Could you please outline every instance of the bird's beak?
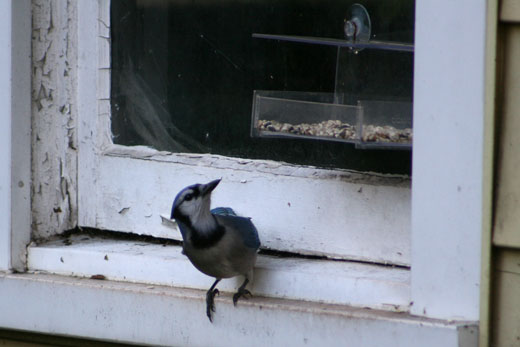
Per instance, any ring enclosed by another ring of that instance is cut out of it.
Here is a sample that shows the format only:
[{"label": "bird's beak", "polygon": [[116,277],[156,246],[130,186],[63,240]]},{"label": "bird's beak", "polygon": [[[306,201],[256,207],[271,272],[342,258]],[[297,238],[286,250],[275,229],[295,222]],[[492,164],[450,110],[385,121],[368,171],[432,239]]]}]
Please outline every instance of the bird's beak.
[{"label": "bird's beak", "polygon": [[201,189],[202,196],[205,196],[213,191],[216,186],[220,183],[221,179],[216,179],[218,180],[214,180],[202,186]]}]

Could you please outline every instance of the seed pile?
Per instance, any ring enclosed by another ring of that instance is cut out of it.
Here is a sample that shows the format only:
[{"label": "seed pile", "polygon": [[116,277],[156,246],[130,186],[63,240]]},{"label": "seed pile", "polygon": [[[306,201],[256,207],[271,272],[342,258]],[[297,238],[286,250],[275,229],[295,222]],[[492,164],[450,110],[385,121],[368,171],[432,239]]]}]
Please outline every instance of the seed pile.
[{"label": "seed pile", "polygon": [[413,133],[411,128],[399,129],[392,126],[381,126],[367,125],[363,127],[363,131],[362,140],[365,142],[372,142],[411,143],[413,138]]},{"label": "seed pile", "polygon": [[296,124],[284,123],[272,120],[258,120],[258,126],[259,130],[264,131],[289,133],[296,135],[301,135],[338,138],[342,139],[351,140],[356,139],[356,127],[347,123],[342,122],[338,120],[329,120],[318,123],[306,123]]},{"label": "seed pile", "polygon": [[[357,135],[356,126],[336,120],[328,120],[317,123],[309,123],[293,124],[280,122],[273,120],[258,120],[258,129],[262,131],[279,132],[297,135],[328,137],[350,140],[357,140]],[[413,138],[413,132],[411,128],[398,129],[392,126],[384,126],[366,125],[363,127],[362,138],[363,142],[407,143],[411,143]]]}]

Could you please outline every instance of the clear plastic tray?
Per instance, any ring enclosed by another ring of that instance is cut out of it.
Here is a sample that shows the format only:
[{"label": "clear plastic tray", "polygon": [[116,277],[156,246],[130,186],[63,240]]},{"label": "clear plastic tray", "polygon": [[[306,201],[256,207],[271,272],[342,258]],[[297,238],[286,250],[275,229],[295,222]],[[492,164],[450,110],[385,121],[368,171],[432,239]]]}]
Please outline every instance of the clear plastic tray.
[{"label": "clear plastic tray", "polygon": [[358,105],[348,105],[337,103],[333,93],[288,92],[284,91],[267,91],[255,90],[253,97],[252,120],[251,135],[257,137],[303,138],[308,139],[354,143],[358,148],[397,149],[411,149],[412,141],[412,102],[390,101],[358,101]]},{"label": "clear plastic tray", "polygon": [[363,100],[357,102],[360,107],[359,122],[360,133],[359,136],[360,140],[356,147],[367,148],[411,149],[413,139],[412,112],[413,107],[411,102],[395,101],[381,101]]},{"label": "clear plastic tray", "polygon": [[333,103],[334,94],[321,93],[267,91],[255,91],[253,99],[252,126],[252,136],[267,137],[285,137],[308,138],[355,143],[359,141],[358,121],[360,106],[337,104]]}]

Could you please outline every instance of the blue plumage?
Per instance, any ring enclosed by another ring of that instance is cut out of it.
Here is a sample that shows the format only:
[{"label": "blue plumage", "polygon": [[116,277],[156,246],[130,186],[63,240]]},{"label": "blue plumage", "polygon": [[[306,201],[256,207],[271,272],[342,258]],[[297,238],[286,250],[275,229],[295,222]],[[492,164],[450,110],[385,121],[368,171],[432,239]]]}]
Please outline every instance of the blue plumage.
[{"label": "blue plumage", "polygon": [[195,267],[204,273],[217,279],[207,293],[206,301],[207,305],[206,310],[208,318],[212,321],[212,313],[214,309],[214,296],[218,294],[217,283],[223,278],[228,278],[240,275],[245,276],[245,280],[233,297],[235,306],[238,299],[243,296],[251,293],[245,288],[252,276],[252,270],[256,261],[256,255],[260,245],[260,241],[257,230],[250,218],[237,216],[233,209],[228,207],[218,207],[210,210],[211,198],[211,193],[221,180],[215,180],[206,184],[197,184],[189,186],[179,192],[174,200],[171,217],[177,221],[183,238],[183,251]]},{"label": "blue plumage", "polygon": [[258,249],[260,246],[260,242],[257,230],[250,218],[235,216],[237,215],[221,215],[220,220],[229,227],[240,231],[240,233],[243,237],[243,241],[246,246],[250,248]]},{"label": "blue plumage", "polygon": [[232,208],[228,207],[219,207],[212,209],[210,212],[215,215],[228,216],[237,216],[237,215]]}]

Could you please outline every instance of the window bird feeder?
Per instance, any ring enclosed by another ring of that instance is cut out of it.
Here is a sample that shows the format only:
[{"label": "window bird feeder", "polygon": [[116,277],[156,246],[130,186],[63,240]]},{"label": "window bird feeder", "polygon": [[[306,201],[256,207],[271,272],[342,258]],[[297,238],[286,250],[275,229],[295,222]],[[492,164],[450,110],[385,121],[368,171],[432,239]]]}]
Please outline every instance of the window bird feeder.
[{"label": "window bird feeder", "polygon": [[264,137],[307,138],[328,141],[338,141],[356,144],[356,148],[395,149],[411,150],[413,137],[412,118],[413,44],[388,41],[373,40],[371,19],[365,7],[359,4],[353,4],[350,15],[344,22],[344,39],[254,33],[253,38],[272,40],[277,40],[281,42],[331,46],[337,47],[336,71],[334,93],[325,93],[298,91],[255,90],[253,97],[251,136]]}]

